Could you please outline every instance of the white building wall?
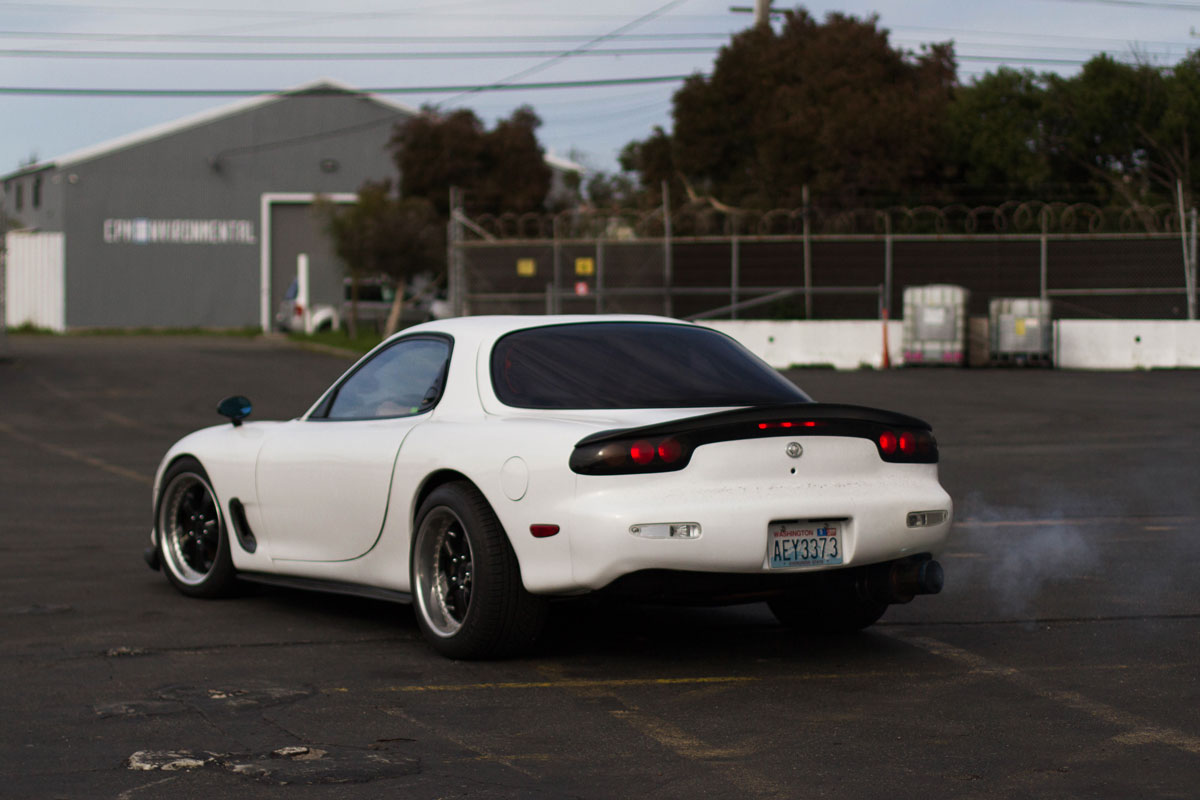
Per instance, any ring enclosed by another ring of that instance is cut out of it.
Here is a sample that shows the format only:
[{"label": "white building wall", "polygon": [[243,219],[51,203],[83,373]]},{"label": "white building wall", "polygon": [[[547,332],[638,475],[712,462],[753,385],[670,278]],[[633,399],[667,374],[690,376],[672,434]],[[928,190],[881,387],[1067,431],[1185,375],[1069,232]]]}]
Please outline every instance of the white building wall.
[{"label": "white building wall", "polygon": [[27,324],[58,332],[65,331],[64,235],[60,232],[10,232],[6,234],[7,253],[5,263],[6,298],[5,323],[9,329]]}]

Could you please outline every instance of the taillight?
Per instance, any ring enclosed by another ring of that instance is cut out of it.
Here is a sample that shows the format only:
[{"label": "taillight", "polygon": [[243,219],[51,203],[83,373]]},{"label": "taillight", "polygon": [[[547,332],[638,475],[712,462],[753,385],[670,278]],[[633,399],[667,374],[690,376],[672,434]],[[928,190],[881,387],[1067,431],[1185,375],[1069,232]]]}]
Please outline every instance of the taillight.
[{"label": "taillight", "polygon": [[570,457],[570,468],[578,474],[603,475],[653,473],[680,470],[687,466],[693,449],[687,442],[675,436],[659,439],[642,439],[614,440],[601,443],[578,445]]},{"label": "taillight", "polygon": [[936,441],[929,431],[903,431],[897,432],[885,429],[876,436],[876,443],[881,456],[885,461],[903,463],[907,462],[924,463],[936,463],[938,459]]},{"label": "taillight", "polygon": [[649,442],[645,441],[637,441],[632,444],[629,449],[629,455],[633,462],[638,465],[645,465],[650,463],[655,459],[656,447]]}]

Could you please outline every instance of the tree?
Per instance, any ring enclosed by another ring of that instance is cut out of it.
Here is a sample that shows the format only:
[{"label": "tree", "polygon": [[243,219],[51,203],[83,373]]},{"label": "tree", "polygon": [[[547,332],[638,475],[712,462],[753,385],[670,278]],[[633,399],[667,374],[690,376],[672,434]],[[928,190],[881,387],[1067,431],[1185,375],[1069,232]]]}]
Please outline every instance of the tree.
[{"label": "tree", "polygon": [[1042,121],[1046,103],[1045,81],[1029,70],[1020,71],[1002,67],[994,73],[987,73],[970,85],[959,89],[954,102],[947,109],[948,118],[950,171],[963,180],[956,198],[970,205],[998,204],[1017,196],[1040,196],[1048,201],[1047,188],[1055,179],[1065,177],[1056,173],[1044,146]]},{"label": "tree", "polygon": [[933,45],[917,56],[892,48],[874,16],[864,20],[831,13],[822,25],[799,8],[785,13],[781,30],[759,25],[735,36],[719,55],[711,77],[696,75],[688,78],[673,98],[673,134],[657,134],[626,149],[648,190],[662,178],[664,141],[671,173],[682,182],[690,197],[736,206],[763,207],[799,205],[804,184],[842,206],[862,205],[868,198],[897,199],[916,188],[941,182],[945,111],[951,100],[956,79],[952,45]]},{"label": "tree", "polygon": [[355,337],[358,282],[364,276],[385,275],[394,282],[395,295],[385,328],[385,337],[398,330],[405,289],[410,279],[416,274],[443,269],[445,259],[445,225],[430,201],[421,197],[399,198],[393,194],[391,181],[365,182],[358,192],[358,200],[354,205],[341,206],[325,203],[321,205],[336,252],[350,273],[352,290],[351,335]]},{"label": "tree", "polygon": [[444,114],[426,107],[420,115],[399,125],[391,141],[393,158],[399,171],[401,195],[428,198],[443,217],[449,216],[449,187],[458,187],[465,190],[472,213],[528,212],[542,209],[551,185],[551,173],[536,135],[541,119],[528,107],[523,105],[489,131],[472,111],[460,110]]}]

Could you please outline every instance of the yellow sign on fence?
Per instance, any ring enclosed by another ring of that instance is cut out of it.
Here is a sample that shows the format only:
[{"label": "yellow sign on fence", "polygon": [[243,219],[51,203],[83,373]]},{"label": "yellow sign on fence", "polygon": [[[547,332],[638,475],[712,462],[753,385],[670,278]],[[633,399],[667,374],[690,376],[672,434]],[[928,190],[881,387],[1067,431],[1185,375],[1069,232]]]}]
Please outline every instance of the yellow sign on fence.
[{"label": "yellow sign on fence", "polygon": [[593,258],[587,257],[575,258],[575,274],[578,276],[592,276],[595,272],[595,263]]},{"label": "yellow sign on fence", "polygon": [[537,268],[535,259],[529,258],[518,258],[516,264],[518,277],[532,277],[536,276]]}]

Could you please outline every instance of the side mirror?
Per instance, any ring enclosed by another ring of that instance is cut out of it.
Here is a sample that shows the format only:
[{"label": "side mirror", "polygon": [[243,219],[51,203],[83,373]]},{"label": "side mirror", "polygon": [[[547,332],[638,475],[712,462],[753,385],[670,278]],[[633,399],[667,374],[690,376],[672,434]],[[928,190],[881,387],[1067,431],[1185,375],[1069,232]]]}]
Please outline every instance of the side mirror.
[{"label": "side mirror", "polygon": [[240,426],[243,419],[249,416],[252,410],[252,406],[251,402],[248,398],[241,396],[230,396],[221,401],[217,408],[217,413],[230,419],[235,428]]}]

